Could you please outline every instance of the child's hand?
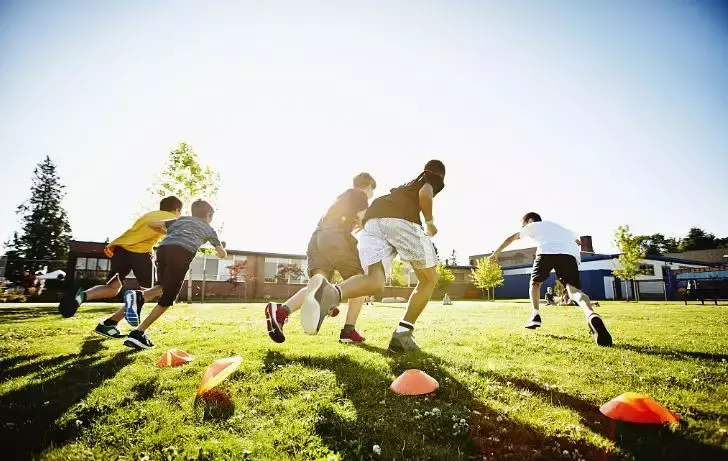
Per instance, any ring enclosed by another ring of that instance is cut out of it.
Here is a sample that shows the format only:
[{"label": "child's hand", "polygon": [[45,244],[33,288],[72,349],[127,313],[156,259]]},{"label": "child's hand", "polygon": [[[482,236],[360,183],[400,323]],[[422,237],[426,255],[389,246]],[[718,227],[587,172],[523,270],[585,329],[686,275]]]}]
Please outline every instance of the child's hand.
[{"label": "child's hand", "polygon": [[222,248],[224,248],[225,249],[227,245],[226,246],[226,241],[222,241],[221,244]]},{"label": "child's hand", "polygon": [[435,222],[428,222],[427,225],[427,235],[431,237],[433,237],[437,234],[438,230],[434,223]]}]

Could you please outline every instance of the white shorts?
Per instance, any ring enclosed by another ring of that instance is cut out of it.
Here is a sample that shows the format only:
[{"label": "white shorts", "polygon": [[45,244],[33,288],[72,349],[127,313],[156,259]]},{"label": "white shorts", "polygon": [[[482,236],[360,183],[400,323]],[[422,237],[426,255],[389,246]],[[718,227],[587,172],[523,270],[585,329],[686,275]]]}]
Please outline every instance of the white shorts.
[{"label": "white shorts", "polygon": [[390,260],[398,254],[402,260],[407,262],[415,269],[422,269],[434,267],[437,263],[437,257],[434,245],[421,226],[406,220],[397,218],[374,218],[367,221],[359,237],[359,251],[361,263],[365,273],[370,265]]}]

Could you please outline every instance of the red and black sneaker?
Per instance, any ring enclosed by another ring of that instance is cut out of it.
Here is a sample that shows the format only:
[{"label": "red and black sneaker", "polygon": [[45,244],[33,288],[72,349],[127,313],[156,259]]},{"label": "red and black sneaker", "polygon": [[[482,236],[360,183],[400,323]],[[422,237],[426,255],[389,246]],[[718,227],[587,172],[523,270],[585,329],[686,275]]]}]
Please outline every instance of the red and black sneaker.
[{"label": "red and black sneaker", "polygon": [[358,330],[352,330],[346,333],[342,328],[339,341],[342,343],[360,343],[365,342],[366,338],[359,334]]},{"label": "red and black sneaker", "polygon": [[332,309],[329,315],[331,317],[335,317],[339,315],[340,311],[338,308],[339,307],[336,307]]},{"label": "red and black sneaker", "polygon": [[283,343],[285,340],[285,336],[283,332],[283,325],[288,321],[288,315],[280,303],[268,303],[265,309],[265,313],[268,332],[272,340],[278,343]]}]

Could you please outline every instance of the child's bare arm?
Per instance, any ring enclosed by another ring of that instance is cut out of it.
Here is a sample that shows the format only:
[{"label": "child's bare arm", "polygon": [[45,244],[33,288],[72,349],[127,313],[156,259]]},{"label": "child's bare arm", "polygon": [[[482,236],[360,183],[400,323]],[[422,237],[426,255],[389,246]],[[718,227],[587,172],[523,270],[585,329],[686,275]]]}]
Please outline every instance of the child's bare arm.
[{"label": "child's bare arm", "polygon": [[159,220],[155,221],[151,221],[146,225],[155,231],[159,233],[166,234],[167,232],[167,222],[172,220],[164,221],[166,220]]},{"label": "child's bare arm", "polygon": [[434,223],[433,208],[434,191],[432,185],[425,183],[419,191],[419,204],[426,221],[427,234],[432,237],[436,234],[438,230]]},{"label": "child's bare arm", "polygon": [[223,259],[226,258],[227,254],[225,247],[226,247],[226,244],[223,240],[220,245],[216,245],[215,248],[217,255],[219,259]]},{"label": "child's bare arm", "polygon": [[520,239],[520,233],[518,232],[505,239],[501,245],[496,249],[490,257],[491,260],[496,262],[499,254],[514,241]]}]

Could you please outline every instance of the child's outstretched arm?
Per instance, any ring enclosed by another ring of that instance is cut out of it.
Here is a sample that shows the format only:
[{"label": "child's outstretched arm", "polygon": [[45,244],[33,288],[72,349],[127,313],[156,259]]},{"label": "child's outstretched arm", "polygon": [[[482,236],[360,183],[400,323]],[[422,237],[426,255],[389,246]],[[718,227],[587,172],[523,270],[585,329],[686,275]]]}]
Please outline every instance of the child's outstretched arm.
[{"label": "child's outstretched arm", "polygon": [[501,245],[496,249],[490,257],[492,261],[496,262],[499,254],[514,241],[520,239],[520,232],[518,232],[505,239]]},{"label": "child's outstretched arm", "polygon": [[226,258],[227,254],[225,247],[226,247],[226,243],[224,241],[217,245],[216,244],[215,248],[217,255],[219,259],[223,259]]},{"label": "child's outstretched arm", "polygon": [[146,225],[155,231],[159,233],[166,234],[170,223],[176,220],[163,220],[151,221]]},{"label": "child's outstretched arm", "polygon": [[434,223],[433,208],[434,191],[432,185],[426,182],[420,189],[418,195],[420,208],[425,218],[427,234],[431,237],[437,234],[438,230]]}]

